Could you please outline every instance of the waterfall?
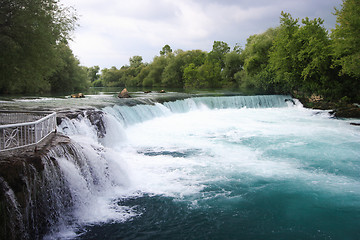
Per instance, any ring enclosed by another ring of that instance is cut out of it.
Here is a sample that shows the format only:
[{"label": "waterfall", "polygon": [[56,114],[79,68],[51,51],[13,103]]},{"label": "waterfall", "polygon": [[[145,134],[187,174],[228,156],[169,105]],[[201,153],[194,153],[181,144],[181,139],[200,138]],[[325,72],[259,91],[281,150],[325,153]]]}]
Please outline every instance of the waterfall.
[{"label": "waterfall", "polygon": [[[75,231],[79,224],[86,223],[91,219],[91,223],[106,221],[104,220],[122,221],[130,217],[132,213],[130,209],[124,209],[120,206],[111,203],[110,199],[113,193],[125,187],[128,181],[126,173],[116,160],[114,155],[110,152],[106,152],[103,147],[93,142],[90,143],[70,144],[66,147],[56,147],[46,155],[57,160],[58,168],[62,175],[59,179],[62,179],[62,183],[67,190],[65,195],[69,201],[66,207],[56,204],[61,215],[59,218],[62,221],[52,225],[55,226],[50,231],[50,236],[54,238],[54,233],[58,233],[64,227],[71,225]],[[55,196],[62,193],[54,193]],[[64,213],[62,209],[67,209]],[[59,187],[60,190],[64,188]]]},{"label": "waterfall", "polygon": [[4,194],[2,196],[4,203],[1,204],[3,205],[7,204],[5,209],[2,205],[1,216],[4,217],[6,213],[7,217],[4,219],[8,219],[9,222],[7,224],[3,223],[5,226],[1,228],[1,232],[0,237],[2,239],[14,239],[23,237],[23,235],[26,239],[28,235],[25,229],[19,204],[16,199],[14,192],[10,187],[6,181],[0,176],[0,188]]},{"label": "waterfall", "polygon": [[[68,195],[69,189],[64,183],[64,179],[60,170],[57,166],[57,160],[52,157],[50,153],[45,153],[42,155],[30,154],[30,156],[18,156],[5,158],[1,164],[0,195],[0,208],[1,216],[9,223],[2,225],[1,239],[41,239],[44,234],[49,231],[50,227],[58,223],[69,212],[72,202]],[[67,148],[68,144],[60,144],[57,148]],[[53,148],[52,152],[57,151]]]},{"label": "waterfall", "polygon": [[170,110],[164,106],[165,105],[158,103],[153,104],[155,105],[138,105],[130,107],[128,106],[121,106],[105,107],[104,110],[105,112],[109,113],[115,117],[121,124],[125,126],[131,124],[142,122],[146,120],[149,120],[156,117],[164,116],[168,114],[170,114]]},{"label": "waterfall", "polygon": [[166,102],[162,104],[158,103],[152,104],[141,104],[133,106],[113,106],[105,107],[103,111],[113,116],[124,126],[126,126],[155,118],[169,115],[175,113],[184,113],[195,110],[208,109],[225,109],[232,108],[236,109],[243,108],[266,108],[299,106],[302,104],[297,100],[285,95],[261,95],[259,96],[237,96],[215,97],[198,97]]},{"label": "waterfall", "polygon": [[115,201],[123,196],[136,193],[131,191],[131,179],[128,174],[126,159],[122,159],[122,143],[126,138],[125,129],[129,126],[155,118],[202,109],[289,107],[293,105],[289,96],[231,96],[229,97],[199,97],[160,103],[139,104],[132,106],[118,105],[105,107],[101,110],[84,111],[71,116],[63,115],[58,122],[58,132],[71,138],[59,137],[58,143],[52,143],[49,149],[38,155],[27,158],[23,156],[19,159],[8,158],[6,165],[1,164],[0,187],[0,212],[7,222],[0,225],[2,229],[0,237],[6,239],[36,239],[57,237],[60,232],[64,238],[64,229],[74,229],[67,232],[65,237],[72,237],[81,225],[110,221],[124,221],[138,214],[135,208],[123,207]]},{"label": "waterfall", "polygon": [[261,96],[242,96],[220,97],[200,97],[174,101],[175,102],[167,102],[163,104],[173,112],[187,112],[192,110],[199,109],[205,107],[211,109],[223,109],[232,108],[236,109],[241,108],[263,108],[280,107],[284,107],[288,106],[288,105],[286,100],[291,99],[291,97],[282,95],[265,95]]}]

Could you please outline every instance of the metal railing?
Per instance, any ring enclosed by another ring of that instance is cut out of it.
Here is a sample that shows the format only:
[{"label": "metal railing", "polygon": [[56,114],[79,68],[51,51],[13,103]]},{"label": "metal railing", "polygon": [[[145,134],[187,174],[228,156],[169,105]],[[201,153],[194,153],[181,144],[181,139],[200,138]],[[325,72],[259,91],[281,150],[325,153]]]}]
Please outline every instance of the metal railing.
[{"label": "metal railing", "polygon": [[15,149],[33,145],[37,144],[48,136],[53,132],[56,131],[56,112],[41,112],[19,111],[6,111],[0,110],[0,152],[3,151]]}]

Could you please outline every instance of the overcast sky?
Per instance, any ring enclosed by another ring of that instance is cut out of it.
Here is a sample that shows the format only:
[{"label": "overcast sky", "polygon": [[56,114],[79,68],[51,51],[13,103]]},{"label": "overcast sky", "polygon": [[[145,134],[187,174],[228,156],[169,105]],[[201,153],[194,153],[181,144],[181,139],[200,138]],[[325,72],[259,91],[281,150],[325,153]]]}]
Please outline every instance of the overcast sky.
[{"label": "overcast sky", "polygon": [[334,7],[340,8],[342,0],[105,0],[61,0],[64,5],[74,7],[80,17],[79,26],[73,34],[73,41],[69,44],[75,54],[79,59],[82,65],[90,67],[98,64],[101,68],[119,67],[129,64],[129,58],[136,55],[142,55],[144,62],[151,62],[165,44],[169,44],[173,50],[179,49],[186,50],[200,49],[206,51],[210,51],[214,41],[224,41],[232,47],[238,42],[243,48],[249,35],[261,33],[272,27],[278,26],[281,10],[290,13],[293,18],[303,18],[307,17],[311,19],[319,17],[325,20],[324,26],[328,29],[334,28],[337,17],[333,15]]}]

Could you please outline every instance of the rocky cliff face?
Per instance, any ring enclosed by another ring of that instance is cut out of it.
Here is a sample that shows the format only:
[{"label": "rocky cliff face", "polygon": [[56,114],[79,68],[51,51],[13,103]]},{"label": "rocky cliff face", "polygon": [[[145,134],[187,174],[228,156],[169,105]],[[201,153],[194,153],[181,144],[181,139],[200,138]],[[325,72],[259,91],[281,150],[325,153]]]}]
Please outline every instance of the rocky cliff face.
[{"label": "rocky cliff face", "polygon": [[58,215],[66,214],[65,210],[71,208],[71,198],[64,183],[55,158],[51,156],[50,151],[54,151],[54,147],[59,148],[69,148],[71,144],[68,138],[59,134],[53,134],[50,138],[38,145],[36,153],[32,147],[12,152],[1,153],[0,168],[0,239],[41,239],[50,230],[48,229],[61,219]]}]

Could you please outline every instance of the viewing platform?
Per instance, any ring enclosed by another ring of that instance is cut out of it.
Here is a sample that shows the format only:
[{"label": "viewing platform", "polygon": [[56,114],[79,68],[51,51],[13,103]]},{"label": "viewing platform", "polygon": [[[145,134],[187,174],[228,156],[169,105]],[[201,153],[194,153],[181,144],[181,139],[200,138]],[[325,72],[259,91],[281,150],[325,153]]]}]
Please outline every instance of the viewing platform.
[{"label": "viewing platform", "polygon": [[56,112],[42,111],[10,111],[0,110],[0,152],[22,148],[35,145],[39,143],[48,137],[52,132],[56,132]]}]

